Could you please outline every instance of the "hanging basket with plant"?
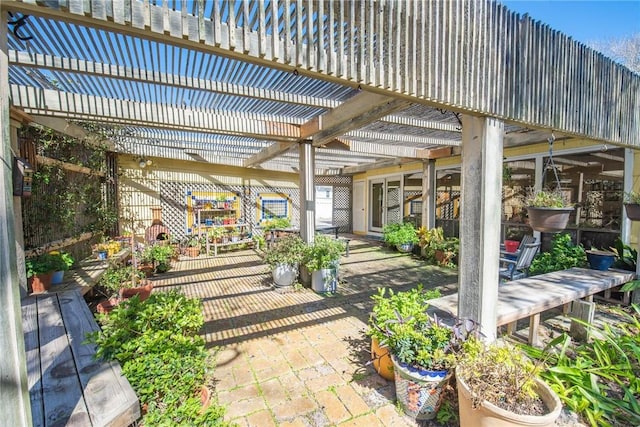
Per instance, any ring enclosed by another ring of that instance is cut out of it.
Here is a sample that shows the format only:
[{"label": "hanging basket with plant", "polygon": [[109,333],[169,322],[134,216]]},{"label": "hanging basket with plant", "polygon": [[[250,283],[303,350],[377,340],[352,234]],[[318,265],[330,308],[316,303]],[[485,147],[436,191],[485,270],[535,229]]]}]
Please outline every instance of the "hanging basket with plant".
[{"label": "hanging basket with plant", "polygon": [[627,218],[633,221],[640,221],[640,193],[632,191],[625,193],[624,200],[624,206]]},{"label": "hanging basket with plant", "polygon": [[[564,230],[568,223],[570,215],[574,209],[563,193],[557,167],[554,162],[553,155],[553,143],[555,138],[552,132],[552,136],[548,139],[549,145],[549,155],[544,166],[544,170],[552,170],[555,180],[555,189],[550,189],[534,192],[527,200],[527,209],[529,220],[529,224],[534,231],[555,233]],[[545,187],[543,179],[543,189]]]},{"label": "hanging basket with plant", "polygon": [[566,200],[563,194],[559,191],[539,191],[527,200],[527,209],[529,220],[529,224],[534,231],[555,233],[564,230],[569,222],[570,214],[575,210]]}]

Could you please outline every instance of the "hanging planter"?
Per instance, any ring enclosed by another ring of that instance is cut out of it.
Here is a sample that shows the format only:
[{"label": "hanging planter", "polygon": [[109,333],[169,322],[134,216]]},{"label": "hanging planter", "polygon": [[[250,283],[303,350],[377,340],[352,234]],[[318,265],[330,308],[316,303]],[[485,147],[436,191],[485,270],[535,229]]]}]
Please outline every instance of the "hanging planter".
[{"label": "hanging planter", "polygon": [[630,203],[625,203],[624,205],[626,213],[628,219],[634,221],[640,221],[640,204]]},{"label": "hanging planter", "polygon": [[553,173],[555,178],[555,190],[548,190],[538,191],[527,200],[527,209],[529,220],[529,224],[534,231],[555,233],[564,230],[568,223],[570,215],[574,209],[569,202],[563,193],[561,188],[561,184],[557,168],[554,162],[552,149],[555,138],[552,132],[552,136],[548,139],[549,145],[549,156],[544,166],[544,170],[550,169]]},{"label": "hanging planter", "polygon": [[528,206],[527,209],[529,220],[529,224],[533,230],[543,232],[555,233],[564,230],[568,223],[570,215],[574,209],[573,207],[554,207],[532,206]]}]

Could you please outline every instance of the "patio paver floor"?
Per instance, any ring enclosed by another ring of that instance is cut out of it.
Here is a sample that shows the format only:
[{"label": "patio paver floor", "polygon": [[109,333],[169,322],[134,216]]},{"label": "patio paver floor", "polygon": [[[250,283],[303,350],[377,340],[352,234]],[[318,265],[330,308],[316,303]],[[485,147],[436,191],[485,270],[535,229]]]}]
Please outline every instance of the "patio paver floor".
[{"label": "patio paver floor", "polygon": [[214,257],[182,258],[170,272],[157,278],[154,283],[163,290],[179,287],[188,295],[200,298],[203,302],[205,317],[204,336],[210,349],[217,349],[215,374],[216,388],[220,402],[228,406],[226,418],[242,426],[413,426],[417,424],[396,409],[394,384],[382,378],[368,365],[370,340],[365,334],[367,320],[372,304],[369,297],[380,287],[387,286],[399,290],[408,289],[422,283],[425,288],[439,287],[444,295],[456,291],[457,276],[454,271],[431,266],[416,258],[380,249],[378,242],[353,237],[349,258],[342,257],[340,269],[341,281],[337,295],[321,296],[308,289],[286,292],[272,289],[270,272],[255,250],[226,252]]}]

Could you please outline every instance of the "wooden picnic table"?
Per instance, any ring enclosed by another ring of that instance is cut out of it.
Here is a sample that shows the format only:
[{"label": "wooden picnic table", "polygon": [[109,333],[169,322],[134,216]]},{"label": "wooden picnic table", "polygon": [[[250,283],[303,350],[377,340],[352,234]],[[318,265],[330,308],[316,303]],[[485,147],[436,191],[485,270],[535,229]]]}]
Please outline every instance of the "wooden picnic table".
[{"label": "wooden picnic table", "polygon": [[140,417],[140,407],[138,398],[127,380],[122,374],[119,363],[95,360],[96,346],[85,342],[87,333],[98,330],[98,326],[78,288],[70,291],[32,295],[22,300],[22,312],[28,380],[33,426],[129,426]]},{"label": "wooden picnic table", "polygon": [[[509,332],[514,331],[517,320],[529,317],[529,343],[535,346],[538,342],[537,334],[541,312],[570,303],[577,300],[590,297],[597,293],[605,291],[628,282],[635,278],[635,273],[629,271],[610,269],[606,271],[595,270],[575,267],[568,269],[507,282],[499,286],[497,306],[497,326],[509,325]],[[429,300],[429,311],[440,315],[457,316],[458,302],[458,293]]]}]

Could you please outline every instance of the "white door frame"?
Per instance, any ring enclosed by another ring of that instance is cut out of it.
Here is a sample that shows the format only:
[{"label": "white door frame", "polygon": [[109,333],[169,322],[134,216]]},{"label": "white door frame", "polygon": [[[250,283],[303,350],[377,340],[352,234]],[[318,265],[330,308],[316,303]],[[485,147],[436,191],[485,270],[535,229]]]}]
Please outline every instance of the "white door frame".
[{"label": "white door frame", "polygon": [[[368,201],[367,205],[368,209],[367,222],[368,232],[375,234],[379,234],[382,233],[383,227],[387,222],[387,183],[390,181],[400,181],[400,218],[402,218],[404,214],[404,174],[394,174],[392,175],[380,176],[371,178],[367,180],[367,189]],[[382,227],[373,227],[373,185],[375,184],[382,184],[382,194],[381,219]]]},{"label": "white door frame", "polygon": [[367,184],[365,180],[361,180],[357,181],[354,181],[353,186],[353,201],[354,199],[352,215],[353,233],[367,233],[367,190],[366,188]]}]

